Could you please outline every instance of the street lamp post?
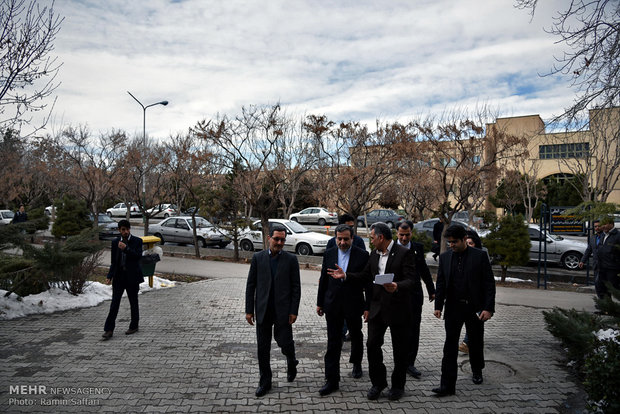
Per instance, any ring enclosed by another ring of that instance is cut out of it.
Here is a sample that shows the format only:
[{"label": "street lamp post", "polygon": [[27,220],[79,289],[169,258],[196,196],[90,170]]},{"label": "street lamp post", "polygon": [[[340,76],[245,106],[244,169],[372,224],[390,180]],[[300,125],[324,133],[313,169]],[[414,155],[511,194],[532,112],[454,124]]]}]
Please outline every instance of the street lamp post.
[{"label": "street lamp post", "polygon": [[[160,105],[164,105],[164,106],[168,105],[168,101],[165,100],[144,106],[131,92],[127,91],[128,94],[142,107],[143,111],[143,148],[146,148],[146,132],[145,125],[146,109],[153,106]],[[143,170],[142,182],[142,186],[143,206],[146,210],[146,195],[145,197],[146,190],[145,175]]]}]

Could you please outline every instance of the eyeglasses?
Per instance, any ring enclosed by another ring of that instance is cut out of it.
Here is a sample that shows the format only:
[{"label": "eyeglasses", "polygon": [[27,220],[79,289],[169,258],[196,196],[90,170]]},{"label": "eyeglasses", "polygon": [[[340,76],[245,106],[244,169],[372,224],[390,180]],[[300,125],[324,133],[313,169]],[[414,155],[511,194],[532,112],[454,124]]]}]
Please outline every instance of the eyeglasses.
[{"label": "eyeglasses", "polygon": [[272,241],[273,240],[276,242],[285,242],[286,239],[284,238],[276,237],[272,237]]},{"label": "eyeglasses", "polygon": [[458,240],[449,240],[445,243],[447,243],[447,245],[453,245],[458,243],[460,241]]}]

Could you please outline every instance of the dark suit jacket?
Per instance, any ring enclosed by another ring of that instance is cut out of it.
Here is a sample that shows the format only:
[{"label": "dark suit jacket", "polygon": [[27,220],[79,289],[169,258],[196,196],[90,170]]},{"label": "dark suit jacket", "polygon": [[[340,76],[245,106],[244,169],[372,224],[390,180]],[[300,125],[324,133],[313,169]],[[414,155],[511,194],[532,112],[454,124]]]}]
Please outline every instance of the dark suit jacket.
[{"label": "dark suit jacket", "polygon": [[[429,297],[435,293],[435,286],[429,269],[425,259],[424,248],[423,244],[411,240],[411,248],[414,252],[416,261],[416,270],[420,276],[426,287],[427,292]],[[421,284],[417,284],[414,288],[419,294],[423,294]]]},{"label": "dark suit jacket", "polygon": [[[468,247],[464,267],[464,273],[467,279],[468,290],[470,297],[471,306],[477,312],[484,310],[494,313],[495,297],[495,281],[487,253],[482,250],[476,248]],[[447,290],[451,273],[451,266],[453,251],[450,250],[440,255],[438,268],[436,290],[435,310],[442,310],[445,302],[451,300],[447,297]],[[446,308],[445,317],[450,317],[449,312]]]},{"label": "dark suit jacket", "polygon": [[[346,280],[334,279],[327,274],[327,268],[335,268],[334,265],[338,263],[338,247],[329,249],[324,253],[317,297],[317,306],[321,307],[325,313],[341,313],[347,316],[359,316],[370,307],[370,298],[372,290],[372,284],[363,282],[360,280]],[[368,261],[369,255],[367,251],[352,245],[347,270],[354,272],[359,272],[364,269]]]},{"label": "dark suit jacket", "polygon": [[607,238],[598,248],[596,252],[597,258],[597,264],[600,269],[611,270],[620,270],[620,233],[617,228],[613,228],[609,233]]},{"label": "dark suit jacket", "polygon": [[122,255],[125,255],[125,265],[126,271],[124,276],[119,276],[132,283],[140,284],[144,282],[140,261],[142,257],[142,249],[143,243],[141,238],[131,235],[127,243],[127,247],[124,251],[118,248],[118,244],[121,240],[121,236],[115,239],[111,242],[111,265],[107,277],[108,279],[112,279],[114,284],[116,275],[120,275],[122,259]]},{"label": "dark suit jacket", "polygon": [[257,322],[262,324],[267,310],[270,290],[273,289],[275,308],[275,317],[279,324],[288,324],[289,315],[298,315],[301,293],[299,264],[296,255],[283,251],[281,252],[273,287],[272,284],[269,249],[253,254],[247,282],[245,309],[246,314],[254,314]]},{"label": "dark suit jacket", "polygon": [[[387,324],[408,324],[411,318],[411,299],[410,294],[415,285],[420,283],[420,278],[415,268],[415,261],[414,252],[394,242],[386,264],[385,273],[394,273],[394,280],[398,285],[398,291],[389,294],[382,285],[373,285],[373,289],[369,312],[369,320],[379,317]],[[375,250],[370,255],[369,261],[362,272],[346,272],[347,279],[359,279],[366,283],[373,283],[375,277],[378,273],[379,255]]]},{"label": "dark suit jacket", "polygon": [[[353,235],[353,241],[352,245],[358,247],[363,250],[366,251],[366,247],[364,241],[361,237],[357,235]],[[336,241],[336,237],[332,237],[328,242],[326,246],[326,250],[327,250],[331,248],[337,247]]]},{"label": "dark suit jacket", "polygon": [[598,269],[597,258],[597,252],[598,248],[596,240],[599,236],[601,237],[600,242],[602,244],[603,240],[604,233],[598,234],[595,233],[588,238],[588,245],[581,260],[584,264],[589,258],[592,254],[593,261],[592,259],[592,269]]}]

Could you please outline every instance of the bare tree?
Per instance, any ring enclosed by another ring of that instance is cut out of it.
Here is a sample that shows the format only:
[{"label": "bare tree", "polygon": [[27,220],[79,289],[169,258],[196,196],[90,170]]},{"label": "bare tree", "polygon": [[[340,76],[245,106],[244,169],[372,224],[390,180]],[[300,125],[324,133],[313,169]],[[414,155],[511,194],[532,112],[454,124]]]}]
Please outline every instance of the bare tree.
[{"label": "bare tree", "polygon": [[[620,101],[620,3],[616,0],[572,0],[566,3],[566,7],[558,12],[553,21],[552,27],[548,31],[559,38],[557,42],[567,46],[562,55],[556,58],[556,63],[547,75],[563,74],[572,77],[572,85],[579,90],[572,106],[566,109],[562,116],[572,120],[578,117],[582,111],[594,105],[601,107],[611,107],[619,105]],[[515,4],[517,8],[529,9],[533,16],[539,0],[516,0]]]},{"label": "bare tree", "polygon": [[[46,98],[50,96],[60,83],[55,80],[61,65],[52,54],[56,36],[64,19],[55,13],[53,0],[49,6],[42,6],[39,0],[0,0],[0,130],[14,129],[21,130],[23,125],[29,125],[32,120],[30,113],[41,111],[47,107]],[[48,119],[44,119],[41,125],[33,126],[34,132],[44,126]]]}]

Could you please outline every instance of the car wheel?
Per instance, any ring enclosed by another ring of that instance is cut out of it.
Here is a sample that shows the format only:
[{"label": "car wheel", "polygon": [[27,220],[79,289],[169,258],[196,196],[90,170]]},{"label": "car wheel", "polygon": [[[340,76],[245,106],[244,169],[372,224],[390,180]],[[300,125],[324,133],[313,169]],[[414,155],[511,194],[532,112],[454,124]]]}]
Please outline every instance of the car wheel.
[{"label": "car wheel", "polygon": [[298,222],[298,219],[296,217],[294,217],[290,219],[292,220],[290,221]]},{"label": "car wheel", "polygon": [[243,239],[239,244],[240,247],[242,251],[253,251],[254,249],[253,243],[249,240],[247,239]]},{"label": "car wheel", "polygon": [[389,221],[386,223],[389,228],[392,229],[393,229],[394,225],[392,222]]},{"label": "car wheel", "polygon": [[569,270],[576,270],[579,268],[578,265],[581,259],[581,254],[577,252],[571,251],[564,254],[561,259],[561,263],[563,267]]},{"label": "car wheel", "polygon": [[204,238],[200,237],[198,237],[197,240],[198,243],[201,247],[206,248],[207,246],[207,244]]},{"label": "car wheel", "polygon": [[154,236],[160,238],[160,245],[164,245],[165,243],[163,236],[159,233],[155,233]]},{"label": "car wheel", "polygon": [[110,212],[105,213],[111,218],[112,218],[112,213]]},{"label": "car wheel", "polygon": [[360,227],[365,227],[365,223],[363,221],[359,220],[357,223],[357,226]]},{"label": "car wheel", "polygon": [[308,244],[304,243],[300,243],[297,247],[296,249],[296,253],[299,255],[303,256],[312,255],[312,250],[310,246]]},{"label": "car wheel", "polygon": [[326,223],[325,219],[321,218],[318,220],[318,224],[321,226],[324,226]]},{"label": "car wheel", "polygon": [[164,218],[168,218],[169,216],[168,212],[167,214],[166,212],[164,215]]}]

